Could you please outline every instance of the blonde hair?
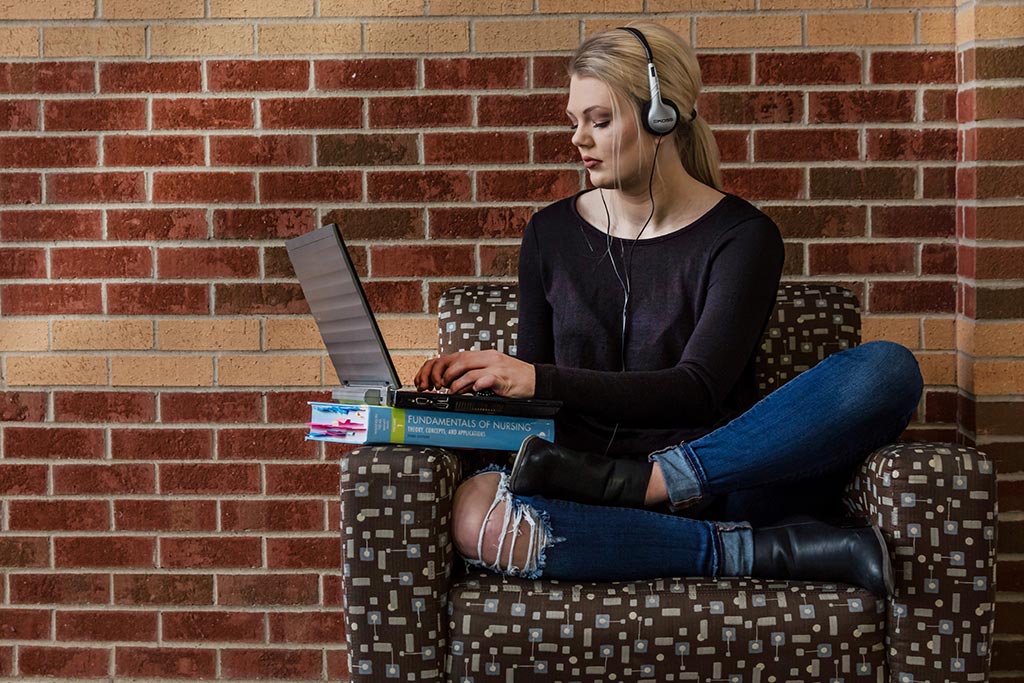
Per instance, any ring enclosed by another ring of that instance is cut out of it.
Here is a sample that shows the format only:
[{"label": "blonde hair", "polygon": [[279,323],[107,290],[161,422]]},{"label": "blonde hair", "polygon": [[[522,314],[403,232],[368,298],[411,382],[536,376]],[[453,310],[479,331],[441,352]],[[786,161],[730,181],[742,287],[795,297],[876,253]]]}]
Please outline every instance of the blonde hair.
[{"label": "blonde hair", "polygon": [[[647,22],[630,22],[628,26],[641,30],[650,45],[659,79],[662,98],[674,101],[679,110],[679,122],[672,134],[684,168],[695,179],[718,190],[722,189],[718,146],[709,125],[699,116],[690,121],[690,113],[694,108],[702,86],[699,65],[693,49],[675,32],[658,24]],[[592,77],[606,84],[613,95],[613,116],[618,116],[616,99],[630,102],[636,114],[638,133],[640,129],[640,104],[650,98],[646,54],[638,39],[626,31],[611,29],[590,37],[579,46],[569,61],[568,72],[570,76]]]}]

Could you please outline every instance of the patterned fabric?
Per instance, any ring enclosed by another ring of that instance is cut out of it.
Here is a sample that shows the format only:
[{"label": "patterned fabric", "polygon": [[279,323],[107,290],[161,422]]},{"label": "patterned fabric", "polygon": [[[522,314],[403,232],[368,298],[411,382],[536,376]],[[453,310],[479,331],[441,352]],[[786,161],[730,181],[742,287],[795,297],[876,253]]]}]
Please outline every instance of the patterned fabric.
[{"label": "patterned fabric", "polygon": [[[490,462],[508,462],[509,453],[384,445],[363,447],[344,457],[341,465],[344,601],[351,680],[484,681],[767,681],[891,681],[901,683],[987,680],[995,600],[996,478],[992,461],[975,449],[950,443],[895,443],[871,454],[848,485],[843,502],[851,514],[868,516],[882,529],[894,559],[896,594],[885,601],[856,586],[737,578],[666,577],[659,580],[599,583],[517,579],[469,568],[454,550],[451,533],[453,494],[461,479]],[[757,358],[759,389],[767,394],[837,350],[860,343],[859,307],[851,291],[831,285],[783,284]],[[439,304],[439,348],[442,354],[462,349],[498,348],[514,356],[517,315],[515,286],[481,285],[449,289]]]}]

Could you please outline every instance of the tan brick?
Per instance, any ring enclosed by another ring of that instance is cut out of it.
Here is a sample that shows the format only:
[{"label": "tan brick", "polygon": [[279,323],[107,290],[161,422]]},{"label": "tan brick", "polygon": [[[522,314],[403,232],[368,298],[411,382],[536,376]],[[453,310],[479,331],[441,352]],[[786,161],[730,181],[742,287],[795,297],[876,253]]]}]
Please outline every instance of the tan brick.
[{"label": "tan brick", "polygon": [[255,319],[215,319],[213,320],[160,320],[157,324],[157,333],[158,347],[162,350],[260,350],[259,320]]},{"label": "tan brick", "polygon": [[143,26],[116,26],[88,27],[76,26],[47,28],[43,28],[43,55],[49,57],[133,56],[145,56],[145,30]]},{"label": "tan brick", "polygon": [[59,386],[63,385],[94,386],[107,384],[107,360],[105,356],[97,355],[70,355],[48,354],[44,356],[6,356],[6,377],[8,386]]},{"label": "tan brick", "polygon": [[971,393],[974,393],[974,384],[973,371],[974,363],[973,358],[964,353],[957,353],[957,386]]},{"label": "tan brick", "polygon": [[643,9],[643,0],[539,0],[539,13],[641,13]]},{"label": "tan brick", "polygon": [[115,356],[111,358],[111,385],[116,386],[213,386],[213,358],[209,356],[178,355],[167,354],[165,355],[149,355]]},{"label": "tan brick", "polygon": [[955,18],[953,12],[922,12],[920,16],[920,44],[945,44],[952,45],[955,41]]},{"label": "tan brick", "polygon": [[313,17],[313,0],[211,0],[211,18],[270,18],[293,17]]},{"label": "tan brick", "polygon": [[307,23],[299,24],[290,23],[286,24],[258,25],[258,36],[259,54],[332,54],[357,53],[361,52],[361,29],[358,23],[321,24]]},{"label": "tan brick", "polygon": [[979,396],[1008,395],[1019,395],[1024,384],[1024,360],[999,361],[993,360],[976,360],[973,365],[974,393]]},{"label": "tan brick", "polygon": [[745,47],[800,46],[802,41],[801,17],[797,15],[760,15],[758,16],[703,16],[697,18],[696,48]]},{"label": "tan brick", "polygon": [[521,21],[495,21],[483,20],[475,22],[475,41],[474,49],[478,52],[502,52],[512,50],[520,52],[551,50],[572,50],[578,45],[579,23],[574,19],[532,19]]},{"label": "tan brick", "polygon": [[1024,37],[1024,9],[1018,4],[1005,6],[999,5],[979,5],[974,8],[974,37],[978,40],[986,40]]},{"label": "tan brick", "polygon": [[975,40],[975,7],[970,7],[963,9],[957,10],[955,20],[955,30],[956,42],[958,45]]},{"label": "tan brick", "polygon": [[862,333],[862,343],[875,340],[887,340],[899,343],[910,349],[920,349],[919,328],[919,318],[872,316],[864,316],[861,321]]},{"label": "tan brick", "polygon": [[956,322],[954,318],[944,319],[926,318],[924,321],[924,348],[928,350],[954,350],[956,347]]},{"label": "tan brick", "polygon": [[[755,8],[755,0],[649,0],[648,7],[648,12],[668,12],[701,11],[750,10]],[[660,17],[657,23],[661,23]]]},{"label": "tan brick", "polygon": [[953,351],[946,353],[915,353],[925,385],[956,385],[956,355]]},{"label": "tan brick", "polygon": [[15,20],[50,20],[73,19],[92,19],[95,15],[95,0],[5,0],[0,2],[0,21]]},{"label": "tan brick", "polygon": [[954,7],[956,0],[871,0],[871,8],[912,8],[935,7]]},{"label": "tan brick", "polygon": [[955,331],[956,339],[956,347],[958,351],[973,356],[974,352],[974,348],[975,322],[971,319],[962,317],[958,317],[956,321]]},{"label": "tan brick", "polygon": [[469,48],[469,23],[460,21],[391,21],[366,23],[366,52],[371,53],[439,53],[466,52]]},{"label": "tan brick", "polygon": [[117,319],[113,320],[58,320],[53,322],[53,350],[140,350],[151,349],[153,345],[153,324],[150,320],[128,319]]},{"label": "tan brick", "polygon": [[153,56],[188,55],[200,56],[213,55],[251,55],[254,49],[253,40],[253,30],[250,24],[178,24],[154,25],[151,29],[151,51]]},{"label": "tan brick", "polygon": [[453,15],[471,15],[475,16],[531,14],[533,10],[533,0],[431,0],[429,10],[430,16]]},{"label": "tan brick", "polygon": [[[588,38],[597,33],[622,26],[624,22],[622,18],[589,18],[584,20],[584,37]],[[677,32],[688,44],[690,40],[692,17],[666,17],[658,19],[657,23]]]},{"label": "tan brick", "polygon": [[258,355],[224,355],[217,358],[219,386],[321,386],[321,356],[277,355],[260,354]]},{"label": "tan brick", "polygon": [[421,16],[425,14],[425,5],[424,0],[321,0],[321,17],[336,17],[340,16],[351,17]]},{"label": "tan brick", "polygon": [[[392,359],[396,367],[396,371],[402,384],[411,386],[416,374],[426,360],[434,356],[430,354],[392,354]],[[324,375],[324,387],[335,387],[341,384],[332,364],[326,359]]]},{"label": "tan brick", "polygon": [[807,44],[811,45],[850,46],[912,44],[914,40],[914,13],[910,11],[903,13],[866,13],[812,14],[807,16]]},{"label": "tan brick", "polygon": [[49,342],[48,324],[44,321],[9,321],[0,320],[0,351],[47,351]]},{"label": "tan brick", "polygon": [[865,8],[865,0],[761,0],[760,10],[812,9],[824,10],[828,9],[838,9]]},{"label": "tan brick", "polygon": [[985,322],[972,324],[973,334],[972,354],[979,357],[1020,356],[1024,357],[1024,323],[992,323]]},{"label": "tan brick", "polygon": [[316,325],[312,318],[275,318],[266,318],[264,323],[265,341],[265,350],[321,350],[325,348],[320,334]]},{"label": "tan brick", "polygon": [[402,349],[434,351],[437,347],[438,339],[437,321],[436,317],[404,317],[402,318],[378,318],[379,325],[386,344],[389,349]]},{"label": "tan brick", "polygon": [[204,18],[204,0],[105,0],[102,4],[102,18],[107,19],[179,19]]},{"label": "tan brick", "polygon": [[0,28],[0,57],[37,57],[39,53],[39,42],[37,28]]}]

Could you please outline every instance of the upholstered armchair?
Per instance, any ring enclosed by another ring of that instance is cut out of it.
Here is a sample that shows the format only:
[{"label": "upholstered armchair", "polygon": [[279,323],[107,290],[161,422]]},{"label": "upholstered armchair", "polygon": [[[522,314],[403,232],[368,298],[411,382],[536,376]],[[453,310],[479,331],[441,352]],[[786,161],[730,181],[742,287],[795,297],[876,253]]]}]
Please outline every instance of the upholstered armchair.
[{"label": "upholstered armchair", "polygon": [[[867,517],[887,538],[896,575],[895,595],[887,600],[855,586],[838,583],[670,576],[660,579],[600,583],[517,579],[467,566],[454,549],[451,530],[453,493],[462,479],[482,467],[482,461],[507,462],[511,454],[388,445],[365,446],[343,457],[341,465],[344,606],[352,681],[570,681],[722,681],[733,683],[800,681],[891,681],[896,683],[987,680],[994,618],[996,523],[996,478],[992,460],[976,449],[950,443],[910,442],[890,444],[870,454],[845,488],[842,504],[848,515]],[[857,298],[848,290],[832,285],[783,284],[757,357],[759,390],[764,396],[834,352],[860,343],[860,316]],[[516,287],[477,285],[448,290],[439,303],[439,351],[493,348],[515,355],[517,311]]]}]

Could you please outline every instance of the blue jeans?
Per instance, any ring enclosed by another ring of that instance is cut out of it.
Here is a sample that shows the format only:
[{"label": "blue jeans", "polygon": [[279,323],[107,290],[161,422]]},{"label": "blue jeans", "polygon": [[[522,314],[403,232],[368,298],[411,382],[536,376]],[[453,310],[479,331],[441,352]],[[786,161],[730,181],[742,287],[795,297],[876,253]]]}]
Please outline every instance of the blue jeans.
[{"label": "blue jeans", "polygon": [[531,529],[529,558],[522,569],[512,566],[513,532],[509,549],[501,548],[493,565],[466,558],[466,563],[523,578],[608,581],[680,576],[750,576],[753,565],[753,528],[795,512],[832,512],[854,470],[875,450],[896,440],[912,419],[922,395],[924,381],[912,352],[897,343],[882,340],[865,343],[833,354],[786,383],[727,424],[691,442],[684,442],[652,453],[647,458],[661,467],[669,497],[665,513],[641,509],[588,505],[536,496],[519,496],[508,490],[508,469],[493,465],[473,474],[500,471],[500,480],[492,511],[499,500],[505,500],[506,529],[514,531],[524,519]]}]

